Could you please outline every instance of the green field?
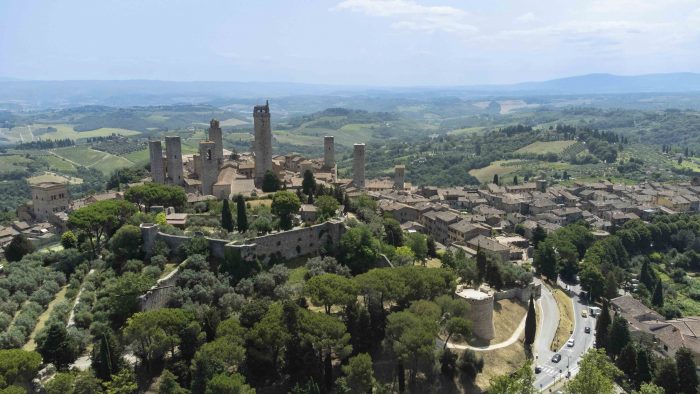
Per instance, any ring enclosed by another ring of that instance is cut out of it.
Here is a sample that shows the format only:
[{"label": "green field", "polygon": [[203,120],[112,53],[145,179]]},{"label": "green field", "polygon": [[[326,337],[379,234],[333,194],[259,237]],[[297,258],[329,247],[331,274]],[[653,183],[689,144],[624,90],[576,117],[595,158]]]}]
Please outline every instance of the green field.
[{"label": "green field", "polygon": [[491,182],[496,174],[500,177],[511,174],[516,173],[520,168],[524,162],[523,160],[510,160],[506,161],[500,160],[491,163],[489,166],[469,171],[469,174],[477,178],[481,183]]},{"label": "green field", "polygon": [[550,153],[559,154],[563,153],[566,149],[573,145],[577,143],[577,141],[571,140],[564,140],[562,141],[538,141],[521,148],[515,151],[515,153],[530,154],[546,154]]},{"label": "green field", "polygon": [[52,152],[61,157],[74,164],[90,168],[94,168],[107,175],[111,174],[115,169],[129,167],[134,163],[123,157],[112,155],[108,153],[95,150],[85,145],[80,145],[71,147],[54,149]]},{"label": "green field", "polygon": [[0,172],[9,172],[17,170],[22,170],[26,168],[26,164],[31,163],[32,159],[28,158],[23,155],[4,155],[0,157]]},{"label": "green field", "polygon": [[43,134],[38,138],[45,139],[64,139],[66,138],[74,140],[85,138],[99,137],[108,136],[112,134],[116,134],[126,136],[140,135],[139,131],[116,128],[101,128],[94,130],[79,132],[75,131],[72,125],[64,124],[55,124],[51,125],[45,124],[35,124],[31,127],[37,128],[41,127],[44,128],[49,126],[57,129],[57,131]]}]

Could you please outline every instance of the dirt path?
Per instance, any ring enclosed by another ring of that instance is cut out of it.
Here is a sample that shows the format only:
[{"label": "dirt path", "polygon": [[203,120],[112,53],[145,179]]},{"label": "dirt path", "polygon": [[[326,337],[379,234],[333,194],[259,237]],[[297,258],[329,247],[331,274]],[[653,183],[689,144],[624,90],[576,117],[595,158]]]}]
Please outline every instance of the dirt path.
[{"label": "dirt path", "polygon": [[448,342],[447,347],[452,349],[465,350],[467,349],[477,351],[488,351],[503,348],[511,345],[516,342],[519,338],[524,329],[527,315],[521,320],[519,325],[510,337],[506,340],[502,342],[484,347],[478,347],[467,345],[460,345]]},{"label": "dirt path", "polygon": [[52,311],[56,304],[64,300],[67,291],[68,285],[64,285],[54,298],[49,304],[47,308],[39,317],[36,325],[33,331],[30,335],[28,342],[23,346],[22,350],[32,351],[36,349],[36,344],[35,340],[36,336],[44,327]]}]

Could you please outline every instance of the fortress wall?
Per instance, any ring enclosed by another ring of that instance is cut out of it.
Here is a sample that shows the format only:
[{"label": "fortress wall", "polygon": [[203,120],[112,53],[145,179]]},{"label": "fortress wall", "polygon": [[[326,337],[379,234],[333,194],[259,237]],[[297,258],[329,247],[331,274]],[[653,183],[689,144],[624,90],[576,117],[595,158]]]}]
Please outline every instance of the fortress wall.
[{"label": "fortress wall", "polygon": [[139,297],[139,305],[140,311],[147,311],[162,308],[166,306],[175,287],[175,285],[180,274],[180,268],[179,266],[163,278],[158,280],[156,284],[144,294]]},{"label": "fortress wall", "polygon": [[466,318],[472,322],[472,330],[474,334],[480,338],[487,340],[492,340],[495,336],[495,330],[493,324],[493,320],[494,300],[493,296],[489,296],[483,299],[465,298],[460,298],[467,302],[470,306]]}]

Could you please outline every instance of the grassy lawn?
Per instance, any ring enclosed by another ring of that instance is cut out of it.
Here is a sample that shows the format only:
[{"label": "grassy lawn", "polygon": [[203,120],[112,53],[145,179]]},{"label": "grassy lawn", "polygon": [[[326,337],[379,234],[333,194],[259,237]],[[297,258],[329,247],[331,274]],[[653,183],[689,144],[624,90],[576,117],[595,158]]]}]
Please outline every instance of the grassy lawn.
[{"label": "grassy lawn", "polygon": [[572,300],[560,289],[557,288],[552,290],[553,294],[558,306],[560,314],[559,324],[554,338],[550,348],[553,351],[557,351],[564,345],[571,335],[574,325],[574,319],[575,319]]},{"label": "grassy lawn", "polygon": [[524,162],[523,160],[512,160],[504,161],[500,160],[492,162],[489,166],[477,169],[470,170],[469,174],[477,178],[481,182],[492,182],[494,174],[498,174],[501,177],[510,174],[516,173]]},{"label": "grassy lawn", "polygon": [[549,153],[560,154],[570,146],[576,143],[578,141],[570,140],[565,140],[563,141],[538,141],[528,145],[515,151],[515,153],[524,153],[545,154]]},{"label": "grassy lawn", "polygon": [[30,335],[29,341],[23,346],[23,350],[32,351],[36,349],[36,345],[35,338],[38,333],[43,329],[53,309],[56,304],[65,300],[67,290],[68,286],[66,285],[58,292],[53,300],[49,304],[47,308],[39,317],[36,325],[33,331]]},{"label": "grassy lawn", "polygon": [[290,274],[288,280],[289,285],[302,284],[304,281],[304,276],[308,271],[308,269],[304,266],[299,266],[299,267],[291,269],[290,270]]},{"label": "grassy lawn", "polygon": [[482,372],[476,376],[476,385],[483,390],[487,389],[491,378],[501,375],[511,373],[522,366],[526,360],[525,350],[522,341],[524,333],[520,340],[507,347],[485,352],[479,352],[484,361],[484,366]]}]

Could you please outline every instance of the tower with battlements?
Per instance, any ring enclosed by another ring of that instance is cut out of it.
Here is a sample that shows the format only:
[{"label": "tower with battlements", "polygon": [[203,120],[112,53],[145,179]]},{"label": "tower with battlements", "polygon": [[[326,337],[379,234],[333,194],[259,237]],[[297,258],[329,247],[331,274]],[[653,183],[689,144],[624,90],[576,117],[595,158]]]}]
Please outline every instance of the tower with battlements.
[{"label": "tower with battlements", "polygon": [[168,183],[179,185],[183,185],[183,161],[181,151],[181,141],[179,136],[166,136],[165,139],[166,145],[167,179]]},{"label": "tower with battlements", "polygon": [[212,141],[201,141],[199,144],[199,150],[201,191],[202,195],[213,195],[213,185],[217,182],[219,165],[215,151],[216,147],[216,143]]},{"label": "tower with battlements", "polygon": [[405,166],[403,165],[396,165],[394,171],[394,188],[397,190],[404,190],[405,186]]},{"label": "tower with battlements", "polygon": [[258,105],[254,107],[253,118],[254,116],[254,142],[255,164],[255,182],[256,186],[261,187],[265,173],[272,170],[272,134],[271,129],[269,104],[266,100],[266,105]]},{"label": "tower with battlements", "polygon": [[165,184],[165,172],[163,160],[161,141],[159,140],[157,141],[149,141],[150,164],[151,178],[154,183]]},{"label": "tower with battlements", "polygon": [[219,121],[213,118],[210,122],[210,127],[208,130],[208,140],[214,142],[215,146],[214,153],[217,161],[222,162],[224,158],[223,153],[223,149],[222,130]]},{"label": "tower with battlements", "polygon": [[354,144],[353,157],[353,186],[359,189],[363,189],[365,186],[365,144]]},{"label": "tower with battlements", "polygon": [[324,136],[324,166],[327,168],[332,168],[335,166],[334,149],[334,136]]}]

